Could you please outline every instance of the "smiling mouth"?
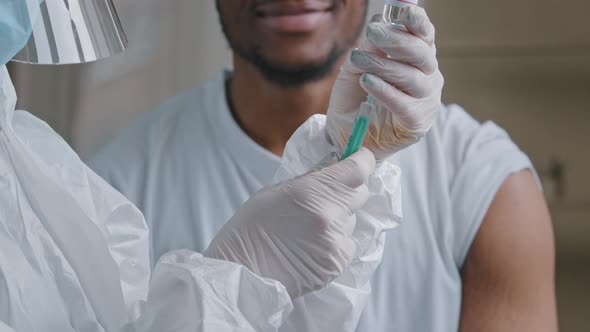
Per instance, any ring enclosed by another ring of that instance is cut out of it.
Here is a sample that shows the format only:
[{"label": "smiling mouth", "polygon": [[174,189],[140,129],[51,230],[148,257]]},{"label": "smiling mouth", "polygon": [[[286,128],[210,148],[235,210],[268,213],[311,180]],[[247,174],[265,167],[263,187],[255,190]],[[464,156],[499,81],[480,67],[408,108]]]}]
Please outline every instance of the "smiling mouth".
[{"label": "smiling mouth", "polygon": [[335,1],[321,0],[310,0],[308,1],[278,1],[266,2],[256,6],[255,9],[256,16],[259,21],[264,27],[273,31],[284,33],[304,33],[312,32],[324,25],[329,23],[336,8]]},{"label": "smiling mouth", "polygon": [[305,2],[270,2],[256,6],[255,11],[257,17],[265,18],[268,17],[295,16],[318,13],[329,13],[334,10],[335,6],[331,1],[307,1]]}]

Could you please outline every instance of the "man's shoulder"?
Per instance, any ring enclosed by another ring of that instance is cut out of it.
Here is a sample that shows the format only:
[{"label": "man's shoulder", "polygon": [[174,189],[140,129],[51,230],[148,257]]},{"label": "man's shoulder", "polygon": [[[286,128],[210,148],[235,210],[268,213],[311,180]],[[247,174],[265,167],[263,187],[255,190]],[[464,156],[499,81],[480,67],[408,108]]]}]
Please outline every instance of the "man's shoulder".
[{"label": "man's shoulder", "polygon": [[182,139],[184,134],[199,132],[210,128],[207,114],[216,104],[224,93],[221,75],[218,76],[203,84],[188,90],[165,101],[154,110],[145,114],[130,126],[120,132],[110,143],[105,146],[89,160],[89,165],[100,173],[101,170],[134,168],[134,164],[140,165],[153,158],[160,159],[160,155],[175,140]]},{"label": "man's shoulder", "polygon": [[[416,260],[433,266],[439,263],[449,264],[447,271],[462,267],[474,239],[484,218],[500,187],[510,175],[525,169],[533,169],[529,159],[510,138],[506,132],[492,122],[479,122],[458,105],[449,105],[443,107],[431,131],[418,143],[400,152],[397,160],[403,173],[402,177],[404,192],[403,204],[405,222],[403,226],[404,237],[412,239],[405,249],[408,255],[416,255]],[[418,245],[428,243],[428,246]]]},{"label": "man's shoulder", "polygon": [[[153,127],[157,127],[169,125],[172,123],[184,122],[186,117],[193,117],[200,118],[205,117],[207,112],[218,105],[220,101],[224,100],[223,72],[208,81],[198,86],[194,87],[166,100],[153,111],[147,114],[142,120],[137,123],[140,125],[130,127],[131,130],[154,129]],[[154,132],[150,130],[146,132]]]},{"label": "man's shoulder", "polygon": [[435,132],[442,136],[453,134],[466,136],[471,134],[481,128],[482,123],[477,120],[462,107],[456,104],[450,104],[448,105],[443,105],[433,128]]},{"label": "man's shoulder", "polygon": [[[425,140],[431,150],[435,144],[442,151],[444,156],[460,163],[483,147],[490,148],[509,145],[515,149],[517,149],[516,145],[505,130],[492,121],[480,121],[476,119],[464,109],[460,106],[455,104],[451,104],[442,107],[441,111],[431,131]],[[494,155],[494,148],[487,151]]]},{"label": "man's shoulder", "polygon": [[[475,119],[465,110],[460,106],[456,104],[442,105],[440,111],[431,129],[425,137],[418,143],[406,149],[401,153],[402,159],[429,159],[435,157],[442,158],[447,160],[460,158],[461,152],[466,144],[474,138],[484,125]],[[427,160],[421,160],[421,162],[427,162]],[[417,162],[415,160],[411,163]]]},{"label": "man's shoulder", "polygon": [[169,134],[175,132],[179,124],[190,124],[194,126],[205,125],[203,120],[210,109],[215,107],[224,93],[221,79],[219,75],[201,85],[185,91],[175,96],[168,99],[161,104],[154,110],[146,114],[141,118],[130,126],[122,131],[113,142],[119,146],[127,144],[146,144],[154,141],[161,142],[161,137]]},{"label": "man's shoulder", "polygon": [[406,181],[412,186],[420,186],[425,192],[431,184],[423,179],[436,179],[435,183],[440,184],[441,191],[450,197],[454,194],[468,193],[474,187],[493,187],[498,185],[512,172],[525,168],[531,168],[528,158],[511,138],[507,132],[491,121],[480,122],[458,105],[442,106],[441,111],[430,132],[418,143],[402,151],[397,158],[404,172]]}]

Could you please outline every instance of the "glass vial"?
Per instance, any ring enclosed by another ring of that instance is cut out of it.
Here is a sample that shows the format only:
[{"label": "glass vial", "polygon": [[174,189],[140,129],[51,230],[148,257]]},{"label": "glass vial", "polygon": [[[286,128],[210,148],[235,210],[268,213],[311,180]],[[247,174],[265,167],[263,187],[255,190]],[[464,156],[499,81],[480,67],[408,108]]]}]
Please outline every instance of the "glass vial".
[{"label": "glass vial", "polygon": [[385,4],[383,14],[383,21],[399,27],[405,27],[401,21],[402,9],[410,6],[417,5],[419,0],[385,0]]}]

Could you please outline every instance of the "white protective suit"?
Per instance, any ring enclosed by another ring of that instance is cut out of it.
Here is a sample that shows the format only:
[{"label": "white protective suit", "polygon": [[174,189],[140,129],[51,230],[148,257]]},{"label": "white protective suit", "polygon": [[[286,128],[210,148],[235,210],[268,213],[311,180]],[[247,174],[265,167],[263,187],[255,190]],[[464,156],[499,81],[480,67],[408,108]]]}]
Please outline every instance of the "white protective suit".
[{"label": "white protective suit", "polygon": [[1,66],[0,72],[0,331],[160,331],[275,331],[292,307],[286,289],[277,281],[260,278],[243,267],[233,263],[205,258],[193,252],[179,251],[164,255],[150,277],[147,227],[141,213],[125,198],[84,165],[66,143],[43,122],[26,112],[14,112],[16,96],[5,66]]},{"label": "white protective suit", "polygon": [[[354,329],[370,293],[369,279],[382,258],[385,230],[395,227],[401,218],[400,169],[388,163],[383,163],[369,179],[369,199],[365,208],[357,213],[357,222],[353,234],[356,249],[353,260],[341,276],[325,288],[296,299],[299,311],[284,325],[293,305],[285,287],[275,280],[261,278],[241,265],[207,258],[187,250],[171,252],[162,256],[151,273],[149,267],[148,230],[142,215],[130,202],[84,165],[66,143],[43,122],[26,112],[14,112],[16,95],[6,69],[3,65],[0,75],[0,331],[162,331],[276,331],[280,328],[296,331],[339,331],[341,326]],[[332,148],[326,141],[324,117],[314,117],[298,130],[288,144],[283,163],[277,174],[278,181],[306,173],[321,161]]]}]

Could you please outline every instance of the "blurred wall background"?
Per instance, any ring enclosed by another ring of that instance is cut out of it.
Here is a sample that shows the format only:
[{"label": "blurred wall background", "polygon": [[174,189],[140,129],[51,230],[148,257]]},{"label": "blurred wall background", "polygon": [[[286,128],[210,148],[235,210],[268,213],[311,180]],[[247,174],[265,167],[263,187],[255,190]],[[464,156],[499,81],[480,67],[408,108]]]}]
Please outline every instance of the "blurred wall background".
[{"label": "blurred wall background", "polygon": [[589,331],[590,315],[590,172],[590,131],[588,127],[590,120],[590,25],[585,24],[590,2],[583,0],[560,1],[560,6],[549,0],[494,1],[434,0],[428,3],[428,9],[437,28],[439,59],[446,82],[444,101],[458,103],[480,120],[492,120],[501,125],[531,158],[541,176],[553,219],[557,241],[557,285],[561,332],[576,332]]},{"label": "blurred wall background", "polygon": [[[590,312],[590,176],[590,131],[587,127],[590,123],[590,25],[585,23],[590,7],[590,2],[583,0],[571,0],[558,7],[553,0],[489,1],[453,0],[426,0],[425,4],[437,28],[439,57],[446,80],[444,101],[460,104],[481,121],[492,120],[504,127],[534,162],[541,176],[554,219],[557,241],[557,283],[561,330],[567,332],[587,331]],[[20,97],[19,107],[29,110],[47,121],[84,157],[89,156],[135,119],[154,108],[164,100],[204,81],[220,69],[230,65],[230,53],[221,33],[213,0],[117,0],[116,4],[130,41],[130,47],[125,54],[97,63],[83,66],[33,67],[13,64],[11,70],[16,79]],[[382,0],[371,0],[371,12],[380,12]]]}]

